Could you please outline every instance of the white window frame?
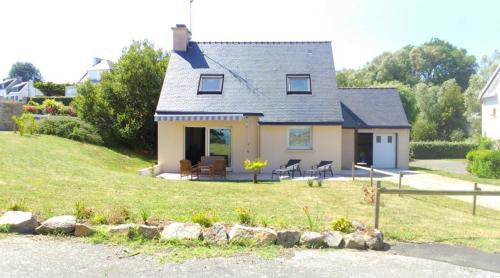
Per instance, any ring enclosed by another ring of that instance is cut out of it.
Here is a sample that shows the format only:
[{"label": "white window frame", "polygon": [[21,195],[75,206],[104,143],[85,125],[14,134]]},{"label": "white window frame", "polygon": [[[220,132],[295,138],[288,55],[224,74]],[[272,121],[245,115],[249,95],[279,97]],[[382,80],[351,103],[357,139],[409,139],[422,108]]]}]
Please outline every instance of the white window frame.
[{"label": "white window frame", "polygon": [[[312,150],[313,146],[313,130],[312,126],[289,126],[287,130],[287,145],[289,150]],[[310,133],[310,135],[309,146],[291,146],[290,143],[290,131],[294,129],[308,129]]]},{"label": "white window frame", "polygon": [[[201,74],[200,76],[198,90],[198,94],[222,94],[224,79],[224,75],[222,74]],[[218,90],[202,90],[202,86],[204,78],[205,79],[216,79],[220,80],[220,84]]]}]

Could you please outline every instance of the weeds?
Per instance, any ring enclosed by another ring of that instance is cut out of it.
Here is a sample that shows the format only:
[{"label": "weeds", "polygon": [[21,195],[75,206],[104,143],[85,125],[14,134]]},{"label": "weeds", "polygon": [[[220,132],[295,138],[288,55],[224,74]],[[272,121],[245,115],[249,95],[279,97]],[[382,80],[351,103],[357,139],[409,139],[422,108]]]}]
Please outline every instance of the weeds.
[{"label": "weeds", "polygon": [[14,211],[27,211],[28,209],[26,204],[24,200],[12,200],[9,205],[8,204],[7,210]]},{"label": "weeds", "polygon": [[107,218],[104,214],[100,213],[95,213],[93,217],[90,221],[91,224],[98,225],[103,225],[108,224],[108,222]]},{"label": "weeds", "polygon": [[91,219],[94,214],[93,210],[91,208],[87,208],[82,200],[75,203],[75,205],[74,214],[76,218],[82,220]]},{"label": "weeds", "polygon": [[236,208],[235,211],[238,215],[239,220],[240,224],[251,225],[253,224],[253,217],[252,213],[248,210],[243,208]]},{"label": "weeds", "polygon": [[305,206],[303,209],[304,212],[307,218],[308,226],[309,226],[309,230],[312,231],[314,230],[314,223],[310,214],[310,212],[308,206]]},{"label": "weeds", "polygon": [[0,224],[0,233],[8,233],[10,230],[10,225],[6,224]]},{"label": "weeds", "polygon": [[213,225],[213,218],[209,216],[203,212],[198,212],[192,215],[192,221],[195,223],[197,223],[204,227],[209,227]]},{"label": "weeds", "polygon": [[147,224],[147,222],[150,217],[150,213],[143,209],[142,208],[139,212],[139,216],[141,221],[143,222],[141,223]]},{"label": "weeds", "polygon": [[110,224],[122,224],[129,220],[130,220],[130,211],[125,207],[119,207],[117,208],[113,208],[110,213],[107,222]]},{"label": "weeds", "polygon": [[315,182],[311,179],[308,179],[307,181],[307,185],[312,188],[314,183]]},{"label": "weeds", "polygon": [[342,217],[332,222],[332,229],[336,231],[339,231],[344,233],[348,233],[352,232],[354,228],[351,221],[344,217]]}]

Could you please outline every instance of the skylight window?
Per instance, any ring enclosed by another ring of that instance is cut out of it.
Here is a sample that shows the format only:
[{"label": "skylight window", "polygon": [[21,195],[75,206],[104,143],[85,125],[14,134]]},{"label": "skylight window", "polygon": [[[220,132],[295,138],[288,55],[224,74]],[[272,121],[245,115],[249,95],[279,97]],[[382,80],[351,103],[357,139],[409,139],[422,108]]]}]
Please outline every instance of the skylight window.
[{"label": "skylight window", "polygon": [[198,90],[198,94],[220,94],[222,93],[223,85],[224,75],[209,75],[205,74],[200,76],[200,78]]},{"label": "skylight window", "polygon": [[287,76],[287,94],[311,94],[311,82],[310,75],[294,75],[290,74],[288,75]]}]

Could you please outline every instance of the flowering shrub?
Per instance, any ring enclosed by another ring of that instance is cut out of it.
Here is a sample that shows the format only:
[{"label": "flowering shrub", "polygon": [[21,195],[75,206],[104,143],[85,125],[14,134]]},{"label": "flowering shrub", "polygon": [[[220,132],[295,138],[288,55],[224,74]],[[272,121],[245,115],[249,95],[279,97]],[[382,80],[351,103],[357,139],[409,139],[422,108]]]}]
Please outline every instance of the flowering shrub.
[{"label": "flowering shrub", "polygon": [[354,229],[354,228],[351,221],[346,218],[342,217],[332,222],[332,226],[333,230],[338,231],[345,233],[349,233],[353,231]]},{"label": "flowering shrub", "polygon": [[40,114],[61,115],[65,115],[69,116],[74,117],[76,116],[76,112],[74,108],[70,106],[65,106],[61,103],[52,99],[46,99],[42,105],[38,105],[38,104],[33,102],[29,103],[23,107],[24,112],[31,114]]},{"label": "flowering shrub", "polygon": [[25,113],[36,114],[41,114],[42,110],[42,107],[38,105],[25,105],[23,108],[23,109]]},{"label": "flowering shrub", "polygon": [[76,115],[76,111],[72,108],[74,107],[69,106],[65,106],[63,109],[61,114],[64,115],[75,117]]},{"label": "flowering shrub", "polygon": [[54,115],[59,114],[60,111],[63,111],[64,107],[62,103],[57,101],[53,99],[47,99],[42,103],[43,107],[46,114],[49,114]]},{"label": "flowering shrub", "polygon": [[267,167],[267,160],[262,160],[258,159],[254,161],[246,160],[244,162],[244,169],[246,170],[253,171],[253,183],[257,183],[257,176],[260,170],[261,169]]}]

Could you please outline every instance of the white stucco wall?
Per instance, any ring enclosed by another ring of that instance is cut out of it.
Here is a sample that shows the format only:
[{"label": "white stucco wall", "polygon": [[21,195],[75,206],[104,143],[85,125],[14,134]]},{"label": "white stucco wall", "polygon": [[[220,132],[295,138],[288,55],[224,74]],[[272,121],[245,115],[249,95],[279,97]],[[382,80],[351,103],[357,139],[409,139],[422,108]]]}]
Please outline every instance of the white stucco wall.
[{"label": "white stucco wall", "polygon": [[498,91],[496,96],[485,98],[482,101],[482,135],[493,139],[500,140],[500,106],[499,95]]}]

